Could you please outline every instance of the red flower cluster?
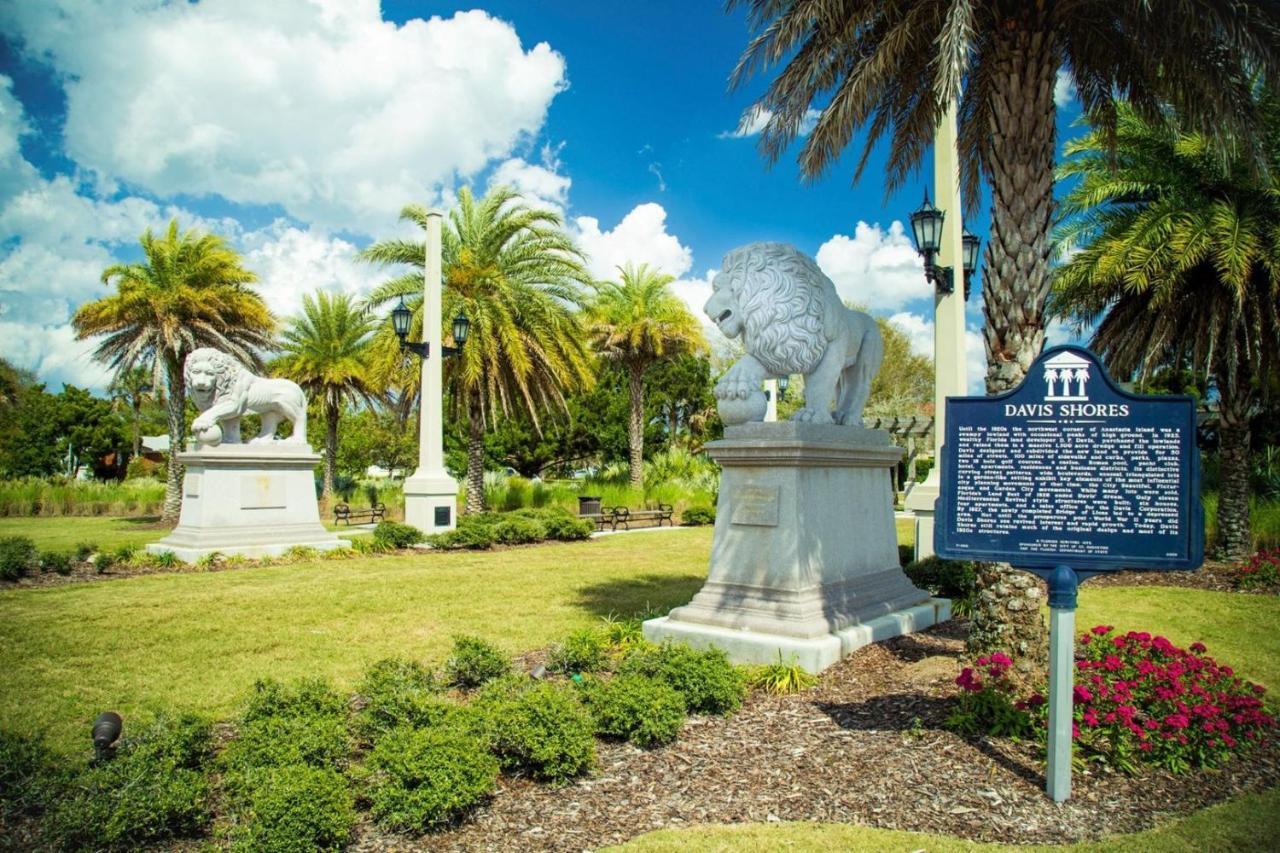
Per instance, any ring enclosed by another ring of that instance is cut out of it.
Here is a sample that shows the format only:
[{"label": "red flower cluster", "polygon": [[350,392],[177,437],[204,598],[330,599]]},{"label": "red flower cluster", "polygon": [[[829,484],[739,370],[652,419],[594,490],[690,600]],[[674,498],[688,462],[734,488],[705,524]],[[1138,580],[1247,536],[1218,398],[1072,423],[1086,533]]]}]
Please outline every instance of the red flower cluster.
[{"label": "red flower cluster", "polygon": [[1012,659],[1003,653],[997,652],[987,656],[981,656],[975,660],[975,666],[984,671],[991,684],[987,684],[982,680],[982,676],[972,668],[966,666],[955,680],[956,684],[969,693],[980,693],[989,686],[999,689],[1009,686],[1008,673],[1012,663]]},{"label": "red flower cluster", "polygon": [[[1117,635],[1112,626],[1097,626],[1080,638],[1074,699],[1076,735],[1081,745],[1100,754],[1119,767],[1129,770],[1135,757],[1178,771],[1194,766],[1217,766],[1240,748],[1261,740],[1277,721],[1263,708],[1263,688],[1236,677],[1231,667],[1221,665],[1206,655],[1205,645],[1196,642],[1187,650],[1177,648],[1168,639],[1141,631]],[[1031,709],[1031,702],[1019,704]]]},{"label": "red flower cluster", "polygon": [[1280,586],[1280,548],[1257,551],[1249,560],[1234,567],[1233,571],[1236,587],[1248,589]]}]

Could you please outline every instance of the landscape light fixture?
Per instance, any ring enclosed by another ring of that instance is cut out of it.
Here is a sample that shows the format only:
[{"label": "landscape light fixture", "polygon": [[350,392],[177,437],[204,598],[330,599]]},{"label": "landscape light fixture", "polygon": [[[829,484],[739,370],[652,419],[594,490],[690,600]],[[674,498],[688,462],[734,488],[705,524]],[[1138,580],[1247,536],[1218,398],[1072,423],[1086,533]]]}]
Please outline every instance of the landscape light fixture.
[{"label": "landscape light fixture", "polygon": [[779,401],[785,400],[787,390],[789,383],[789,376],[783,375],[778,378]]},{"label": "landscape light fixture", "polygon": [[964,287],[964,297],[967,302],[971,291],[971,279],[977,268],[980,239],[966,228],[963,232],[962,240],[963,252]]},{"label": "landscape light fixture", "polygon": [[[407,337],[412,317],[412,312],[401,297],[400,302],[391,313],[392,324],[402,349],[412,352],[424,359],[430,357],[430,343],[425,341],[419,343],[407,341]],[[463,313],[453,319],[451,330],[457,347],[441,346],[443,357],[459,355],[469,335],[469,321]]]},{"label": "landscape light fixture", "polygon": [[949,294],[954,291],[953,271],[951,267],[940,267],[935,264],[935,257],[940,248],[942,228],[945,212],[932,205],[926,189],[922,206],[909,216],[917,249],[924,259],[925,273],[927,280],[931,282],[939,293]]},{"label": "landscape light fixture", "polygon": [[122,717],[116,712],[108,711],[102,713],[95,719],[91,732],[95,753],[95,758],[100,761],[111,757],[122,733],[123,723]]}]

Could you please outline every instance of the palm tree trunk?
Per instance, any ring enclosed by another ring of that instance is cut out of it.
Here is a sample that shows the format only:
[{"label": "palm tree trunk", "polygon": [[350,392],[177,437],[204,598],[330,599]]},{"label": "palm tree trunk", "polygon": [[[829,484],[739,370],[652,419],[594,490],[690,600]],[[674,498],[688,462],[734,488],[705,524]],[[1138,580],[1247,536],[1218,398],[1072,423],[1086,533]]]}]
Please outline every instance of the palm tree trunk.
[{"label": "palm tree trunk", "polygon": [[176,356],[170,355],[165,358],[168,387],[168,403],[167,407],[169,440],[169,452],[167,469],[165,502],[162,513],[162,521],[176,521],[180,515],[183,483],[183,469],[176,456],[183,451],[185,442],[185,383],[182,360]]},{"label": "palm tree trunk", "polygon": [[[986,163],[990,164],[993,199],[991,230],[986,252],[983,286],[988,395],[1016,388],[1043,347],[1045,338],[1044,308],[1050,285],[1048,274],[1049,236],[1053,206],[1053,176],[1056,121],[1053,93],[1058,63],[1044,2],[1029,2],[998,28]],[[977,597],[973,607],[968,646],[973,653],[997,650],[1008,652],[1024,679],[1044,671],[1048,653],[1047,631],[1040,610],[1040,585],[1033,577],[1000,563],[985,563],[978,566]]]},{"label": "palm tree trunk", "polygon": [[327,500],[331,498],[334,492],[335,485],[336,456],[338,449],[338,426],[340,415],[340,408],[331,401],[327,401],[325,405],[326,427],[326,451],[324,479],[322,497]]},{"label": "palm tree trunk", "polygon": [[133,397],[133,427],[132,458],[136,459],[141,457],[141,450],[140,411],[142,402],[141,395]]},{"label": "palm tree trunk", "polygon": [[1253,547],[1250,522],[1249,491],[1249,457],[1251,437],[1247,401],[1242,399],[1248,395],[1230,391],[1231,386],[1220,382],[1220,424],[1219,428],[1220,450],[1220,482],[1217,515],[1217,551],[1222,560],[1237,561],[1248,557]]},{"label": "palm tree trunk", "polygon": [[628,364],[630,407],[629,434],[629,463],[630,485],[638,489],[643,487],[644,398],[643,377],[645,365],[638,361]]},{"label": "palm tree trunk", "polygon": [[484,512],[484,426],[482,405],[478,394],[472,394],[467,408],[468,424],[468,450],[465,509],[468,514]]}]

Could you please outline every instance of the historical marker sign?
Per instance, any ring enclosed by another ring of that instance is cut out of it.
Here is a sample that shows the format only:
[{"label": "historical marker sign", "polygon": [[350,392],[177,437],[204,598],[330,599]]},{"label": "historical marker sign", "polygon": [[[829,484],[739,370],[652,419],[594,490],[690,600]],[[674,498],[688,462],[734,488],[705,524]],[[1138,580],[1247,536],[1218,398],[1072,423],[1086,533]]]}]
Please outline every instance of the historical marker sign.
[{"label": "historical marker sign", "polygon": [[1090,350],[1064,345],[1047,351],[1034,363],[1022,385],[1003,396],[948,398],[935,551],[946,558],[1008,562],[1020,568],[1049,569],[1063,564],[1087,572],[1123,569],[1195,569],[1203,559],[1203,513],[1200,501],[1194,398],[1182,396],[1136,396],[1117,389]]}]

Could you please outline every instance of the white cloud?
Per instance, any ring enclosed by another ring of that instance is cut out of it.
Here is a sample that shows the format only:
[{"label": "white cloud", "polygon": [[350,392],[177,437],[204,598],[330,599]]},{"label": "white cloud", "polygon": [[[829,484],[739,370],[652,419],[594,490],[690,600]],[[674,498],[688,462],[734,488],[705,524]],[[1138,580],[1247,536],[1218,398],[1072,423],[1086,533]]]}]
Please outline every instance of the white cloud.
[{"label": "white cloud", "polygon": [[924,278],[923,263],[903,229],[901,222],[895,220],[886,232],[880,226],[858,221],[852,237],[838,234],[831,237],[818,250],[816,260],[821,269],[833,280],[842,299],[875,309],[894,310],[915,299],[933,297],[933,286]]},{"label": "white cloud", "polygon": [[1059,69],[1056,75],[1054,89],[1054,103],[1059,108],[1063,108],[1076,98],[1076,91],[1070,73],[1065,69]]},{"label": "white cloud", "polygon": [[4,340],[3,355],[19,367],[33,370],[52,392],[58,392],[64,383],[101,390],[110,383],[111,371],[100,363],[92,359],[91,354],[96,344],[92,341],[76,341],[73,329],[68,324],[48,325],[8,322],[0,319],[0,340]]},{"label": "white cloud", "polygon": [[651,202],[637,205],[612,230],[602,231],[598,218],[584,216],[575,218],[573,225],[578,245],[588,254],[588,267],[592,275],[599,280],[613,279],[617,274],[617,268],[626,263],[640,264],[645,263],[677,278],[689,271],[692,266],[692,252],[675,236],[666,231],[666,211],[661,205]]},{"label": "white cloud", "polygon": [[[718,134],[718,138],[745,138],[755,136],[762,132],[774,115],[773,111],[763,107],[748,109],[741,117],[738,125],[733,131],[725,131]],[[821,110],[810,108],[805,111],[798,130],[798,136],[803,137],[811,133],[821,115]]]},{"label": "white cloud", "polygon": [[362,298],[375,286],[390,275],[384,267],[355,260],[357,247],[343,239],[332,237],[315,229],[299,229],[279,220],[267,228],[244,235],[245,266],[258,274],[259,280],[255,287],[271,309],[282,321],[300,312],[303,295],[319,290]]},{"label": "white cloud", "polygon": [[[906,312],[899,312],[889,317],[889,321],[903,332],[909,339],[912,352],[932,359],[934,355],[934,321],[917,314]],[[965,349],[967,388],[969,395],[985,395],[986,360],[984,344],[980,331],[972,328],[965,328]]]},{"label": "white cloud", "polygon": [[568,203],[568,194],[572,179],[559,173],[559,163],[552,148],[544,147],[542,165],[532,164],[521,158],[511,158],[500,163],[491,174],[488,183],[489,188],[504,185],[512,187],[529,206],[553,210],[563,216]]},{"label": "white cloud", "polygon": [[525,51],[513,26],[482,11],[461,12],[448,19],[412,20],[400,27],[382,20],[378,0],[205,0],[197,4],[116,4],[54,0],[11,7],[9,26],[28,51],[51,63],[63,76],[67,97],[66,150],[81,166],[130,183],[158,196],[215,194],[240,203],[278,204],[295,217],[324,226],[374,234],[389,225],[405,202],[434,200],[435,188],[476,173],[541,129],[550,102],[566,85],[564,58],[544,42]]}]

